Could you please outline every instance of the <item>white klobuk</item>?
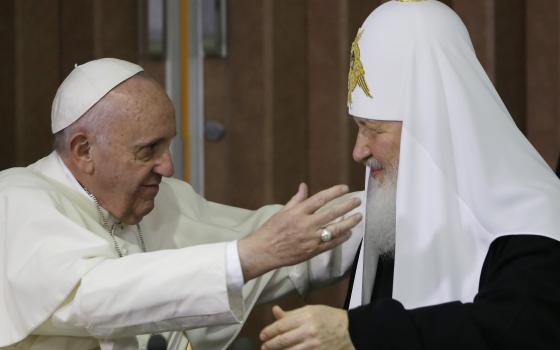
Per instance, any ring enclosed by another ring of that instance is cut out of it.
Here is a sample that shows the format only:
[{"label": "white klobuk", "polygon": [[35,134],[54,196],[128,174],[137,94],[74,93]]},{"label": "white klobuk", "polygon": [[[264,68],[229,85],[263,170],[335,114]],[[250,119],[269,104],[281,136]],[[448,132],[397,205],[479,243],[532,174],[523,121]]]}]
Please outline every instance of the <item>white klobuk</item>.
[{"label": "white klobuk", "polygon": [[[397,189],[396,245],[393,296],[408,309],[455,300],[471,302],[477,292],[481,268],[491,242],[499,237],[509,235],[536,235],[560,239],[560,181],[541,157],[519,130],[476,57],[468,32],[459,17],[445,5],[434,0],[408,2],[390,1],[377,8],[366,20],[358,33],[355,44],[358,48],[354,58],[355,72],[362,80],[354,79],[354,88],[349,84],[349,115],[361,118],[380,120],[403,121]],[[357,277],[351,307],[360,304],[361,281]],[[359,266],[357,276],[361,278]]]}]

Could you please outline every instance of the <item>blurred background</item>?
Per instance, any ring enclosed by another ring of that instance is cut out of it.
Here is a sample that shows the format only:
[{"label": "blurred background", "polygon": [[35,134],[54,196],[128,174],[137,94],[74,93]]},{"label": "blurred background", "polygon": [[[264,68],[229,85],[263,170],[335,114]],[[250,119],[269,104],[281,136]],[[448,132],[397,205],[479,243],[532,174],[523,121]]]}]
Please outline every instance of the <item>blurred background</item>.
[{"label": "blurred background", "polygon": [[[359,26],[371,11],[385,1],[376,0],[1,0],[0,5],[0,152],[0,169],[27,165],[51,152],[50,115],[51,102],[58,86],[74,66],[99,57],[115,57],[138,63],[164,86],[175,104],[179,134],[172,147],[177,176],[190,182],[196,190],[210,200],[247,208],[288,200],[302,181],[308,182],[312,192],[339,183],[348,183],[353,190],[363,189],[364,169],[352,161],[351,154],[356,129],[346,112],[349,48]],[[552,168],[557,168],[560,149],[560,0],[443,0],[459,14],[469,29],[477,54],[517,124]],[[264,325],[271,322],[270,305],[262,305],[253,312],[233,349],[258,349],[257,334]],[[348,281],[342,282],[306,297],[290,296],[280,302],[289,309],[309,302],[342,306]]]}]

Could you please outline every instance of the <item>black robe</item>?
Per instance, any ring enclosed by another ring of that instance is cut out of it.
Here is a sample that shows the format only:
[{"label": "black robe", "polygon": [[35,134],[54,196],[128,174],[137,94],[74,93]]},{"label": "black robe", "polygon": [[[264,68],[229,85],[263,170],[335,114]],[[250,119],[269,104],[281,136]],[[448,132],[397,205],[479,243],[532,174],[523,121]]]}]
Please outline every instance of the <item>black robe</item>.
[{"label": "black robe", "polygon": [[560,349],[560,242],[549,238],[538,236],[520,235],[498,238],[491,244],[482,268],[478,292],[472,303],[453,302],[407,310],[398,301],[391,299],[393,274],[393,261],[380,259],[371,304],[348,311],[350,336],[357,350],[368,349],[405,349],[409,350],[424,349],[477,349]]}]

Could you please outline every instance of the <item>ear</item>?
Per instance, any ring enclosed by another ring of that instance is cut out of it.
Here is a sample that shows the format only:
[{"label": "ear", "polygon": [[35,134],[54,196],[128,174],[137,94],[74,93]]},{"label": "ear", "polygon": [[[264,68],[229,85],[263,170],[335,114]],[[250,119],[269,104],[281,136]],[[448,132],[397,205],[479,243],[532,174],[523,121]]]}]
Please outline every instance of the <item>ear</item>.
[{"label": "ear", "polygon": [[89,135],[83,132],[77,132],[71,136],[69,143],[69,157],[71,161],[80,172],[90,175],[94,172],[94,166],[92,158],[91,140]]}]

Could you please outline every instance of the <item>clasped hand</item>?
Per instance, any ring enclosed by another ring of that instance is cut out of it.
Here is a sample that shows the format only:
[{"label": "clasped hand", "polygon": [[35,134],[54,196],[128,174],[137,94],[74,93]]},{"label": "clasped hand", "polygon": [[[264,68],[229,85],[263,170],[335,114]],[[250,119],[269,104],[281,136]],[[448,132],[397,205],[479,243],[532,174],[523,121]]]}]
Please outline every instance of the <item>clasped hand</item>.
[{"label": "clasped hand", "polygon": [[350,339],[348,329],[348,317],[346,311],[322,305],[310,305],[291,311],[286,312],[278,306],[274,306],[272,311],[277,321],[265,328],[260,334],[261,341],[263,341],[262,350],[280,350],[284,349],[293,350],[305,350],[309,349],[322,350],[354,350],[354,347]]}]

